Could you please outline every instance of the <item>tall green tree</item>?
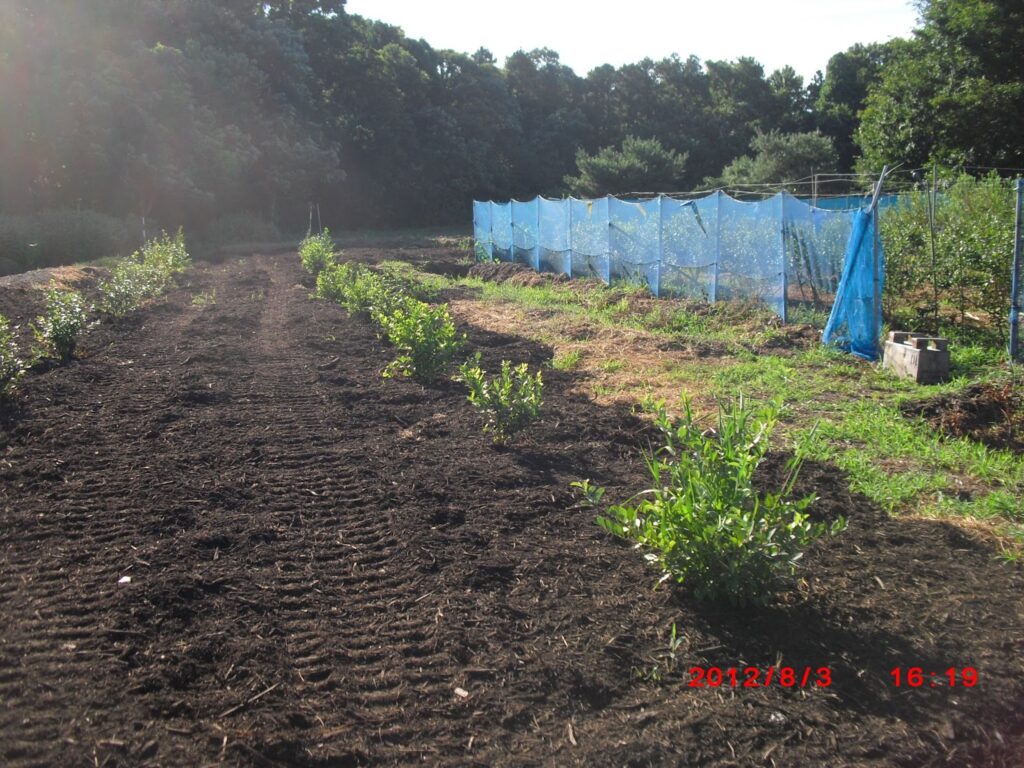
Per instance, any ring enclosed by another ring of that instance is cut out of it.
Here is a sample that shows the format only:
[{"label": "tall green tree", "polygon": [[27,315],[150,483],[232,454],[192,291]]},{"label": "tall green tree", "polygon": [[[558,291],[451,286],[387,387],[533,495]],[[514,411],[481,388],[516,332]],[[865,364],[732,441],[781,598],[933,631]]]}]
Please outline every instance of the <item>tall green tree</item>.
[{"label": "tall green tree", "polygon": [[923,23],[912,40],[895,46],[893,59],[884,66],[880,80],[870,91],[857,138],[863,153],[862,166],[868,171],[888,162],[905,162],[914,167],[935,159],[948,164],[1021,167],[1024,163],[1024,133],[1020,129],[1024,116],[1024,10],[1020,0],[920,0]]},{"label": "tall green tree", "polygon": [[832,139],[836,147],[839,159],[838,166],[841,172],[851,172],[858,152],[854,137],[860,121],[859,114],[864,109],[869,89],[880,79],[882,67],[898,44],[859,44],[830,57],[814,106],[814,111],[817,129]]},{"label": "tall green tree", "polygon": [[686,157],[663,147],[657,139],[642,139],[628,136],[623,142],[621,148],[606,147],[592,156],[581,150],[576,159],[579,175],[568,177],[564,180],[574,195],[588,198],[631,192],[668,192],[679,191],[679,184],[684,172]]},{"label": "tall green tree", "polygon": [[[726,166],[720,179],[708,180],[712,184],[730,187],[791,182],[807,179],[814,172],[828,173],[834,172],[837,165],[837,154],[830,138],[816,132],[792,133],[787,134],[773,131],[755,136],[751,143],[752,154],[739,157]],[[807,192],[806,187],[791,185],[790,192]]]}]

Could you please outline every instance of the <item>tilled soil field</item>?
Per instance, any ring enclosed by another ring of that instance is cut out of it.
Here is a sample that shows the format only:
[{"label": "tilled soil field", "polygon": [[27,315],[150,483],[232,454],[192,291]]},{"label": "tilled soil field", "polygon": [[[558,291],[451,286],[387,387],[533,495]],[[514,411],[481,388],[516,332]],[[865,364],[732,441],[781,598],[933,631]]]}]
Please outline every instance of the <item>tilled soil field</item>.
[{"label": "tilled soil field", "polygon": [[[571,394],[572,374],[546,369],[544,418],[505,450],[493,447],[459,386],[381,379],[390,354],[370,326],[310,296],[294,254],[199,266],[163,302],[91,332],[76,362],[32,374],[0,427],[0,761],[10,766],[344,766],[377,765],[817,766],[1024,765],[1024,573],[999,561],[991,547],[949,523],[892,519],[848,492],[842,476],[828,465],[806,466],[800,489],[819,493],[816,515],[848,515],[849,530],[808,553],[797,589],[771,608],[712,608],[657,580],[638,552],[605,534],[570,493],[569,482],[589,477],[621,500],[644,487],[644,423]],[[499,336],[466,326],[471,348],[492,368],[503,358],[541,365],[551,351],[512,334]],[[692,687],[693,667],[739,668],[739,685]],[[923,667],[925,685],[895,687],[890,670]],[[760,686],[743,687],[747,667],[761,669]],[[764,477],[779,477],[783,457],[772,458]],[[977,685],[962,686],[964,667],[977,669]],[[796,682],[780,683],[782,667],[795,669]]]}]

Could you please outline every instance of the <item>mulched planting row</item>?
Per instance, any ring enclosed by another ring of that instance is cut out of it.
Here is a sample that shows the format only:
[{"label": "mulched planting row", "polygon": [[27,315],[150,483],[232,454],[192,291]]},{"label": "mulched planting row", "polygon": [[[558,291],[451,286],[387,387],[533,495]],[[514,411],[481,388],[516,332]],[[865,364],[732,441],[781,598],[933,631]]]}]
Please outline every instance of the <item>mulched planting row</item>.
[{"label": "mulched planting row", "polygon": [[[143,312],[93,331],[80,360],[29,377],[18,412],[5,414],[0,432],[0,762],[6,765],[609,765],[1008,765],[1024,762],[1023,572],[998,561],[993,550],[949,523],[891,519],[848,490],[842,476],[829,465],[806,465],[800,486],[820,496],[815,515],[849,517],[849,530],[809,552],[797,589],[768,609],[710,607],[657,580],[636,550],[604,533],[570,493],[569,482],[589,477],[621,500],[644,487],[645,425],[624,409],[601,408],[571,392],[574,374],[545,369],[545,417],[506,449],[492,446],[458,384],[423,385],[379,377],[391,355],[368,324],[314,300],[292,254],[198,266],[184,288]],[[693,667],[829,669],[829,686],[690,687]],[[541,365],[552,351],[513,334],[495,335],[466,326],[471,346],[493,368],[504,358]],[[977,686],[896,688],[889,674],[894,667],[941,670],[976,667]],[[784,456],[773,456],[762,472],[766,485],[782,476]],[[191,305],[199,291],[216,295],[214,304]],[[680,643],[669,655],[672,624]]]}]

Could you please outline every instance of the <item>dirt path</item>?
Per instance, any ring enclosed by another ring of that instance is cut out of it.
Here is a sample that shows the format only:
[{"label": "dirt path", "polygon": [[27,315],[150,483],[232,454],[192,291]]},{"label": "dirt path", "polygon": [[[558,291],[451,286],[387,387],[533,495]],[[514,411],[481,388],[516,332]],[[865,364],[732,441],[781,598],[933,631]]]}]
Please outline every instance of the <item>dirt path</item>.
[{"label": "dirt path", "polygon": [[[643,486],[639,423],[623,410],[601,409],[574,395],[569,375],[547,370],[546,418],[511,451],[492,448],[455,384],[427,388],[379,377],[390,356],[368,326],[323,303],[310,301],[293,256],[260,257],[196,269],[190,290],[91,336],[85,359],[29,379],[22,413],[0,430],[0,762],[9,765],[627,765],[778,765],[1017,764],[1024,697],[1020,570],[999,565],[989,552],[942,523],[888,521],[846,493],[832,469],[811,466],[804,482],[823,496],[822,512],[851,515],[847,538],[811,553],[802,598],[776,609],[715,612],[662,588],[635,552],[604,535],[567,492],[570,480],[592,476],[619,499]],[[690,665],[778,665],[832,667],[831,688],[694,689],[687,686]],[[978,666],[985,684],[969,690],[895,690],[886,680],[896,666]],[[503,357],[540,363],[551,353],[520,338],[471,329],[471,342],[492,366]],[[683,637],[675,664],[664,656],[672,623]],[[213,302],[197,307],[190,298],[201,292]]]}]

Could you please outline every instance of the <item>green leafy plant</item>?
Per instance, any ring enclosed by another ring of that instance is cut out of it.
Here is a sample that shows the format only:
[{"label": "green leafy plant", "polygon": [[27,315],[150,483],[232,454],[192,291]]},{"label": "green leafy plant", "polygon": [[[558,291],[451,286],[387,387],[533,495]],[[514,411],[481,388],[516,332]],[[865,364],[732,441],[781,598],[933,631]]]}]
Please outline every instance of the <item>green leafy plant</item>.
[{"label": "green leafy plant", "polygon": [[334,244],[328,229],[324,229],[321,234],[308,236],[300,243],[299,253],[303,267],[315,277],[328,266],[334,263]]},{"label": "green leafy plant", "polygon": [[199,307],[214,306],[216,303],[216,289],[210,289],[212,290],[196,294],[192,299],[192,305]]},{"label": "green leafy plant", "polygon": [[191,265],[191,258],[186,247],[183,231],[180,227],[173,238],[164,231],[160,237],[146,243],[142,250],[142,262],[167,276],[182,272]]},{"label": "green leafy plant", "polygon": [[542,400],[543,385],[541,372],[531,375],[525,362],[514,367],[509,360],[502,360],[500,373],[490,378],[480,367],[480,354],[460,365],[456,380],[463,382],[469,389],[468,400],[486,415],[487,422],[484,430],[493,434],[495,442],[505,443],[517,432],[539,416]]},{"label": "green leafy plant", "polygon": [[36,339],[40,345],[42,353],[66,361],[73,356],[80,334],[89,327],[88,316],[90,309],[82,295],[72,290],[51,289],[46,292],[45,307],[45,314],[37,318],[33,328]]},{"label": "green leafy plant", "polygon": [[411,298],[406,298],[387,312],[374,313],[375,320],[379,323],[388,340],[397,348],[399,355],[384,371],[385,376],[410,376],[420,381],[431,381],[441,376],[462,347],[464,339],[458,335],[447,305],[434,306]]},{"label": "green leafy plant", "polygon": [[132,257],[121,262],[112,270],[110,279],[99,284],[98,288],[100,295],[100,309],[116,317],[121,317],[139,307],[146,299],[163,291],[169,277],[156,267]]},{"label": "green leafy plant", "polygon": [[99,309],[116,317],[121,317],[136,309],[149,298],[162,294],[171,282],[173,275],[184,271],[192,262],[185,245],[183,232],[180,228],[173,238],[165,233],[159,238],[147,242],[142,249],[116,264],[112,270],[110,279],[100,283],[98,287],[100,295]]},{"label": "green leafy plant", "polygon": [[13,330],[10,325],[9,320],[4,316],[0,314],[0,403],[8,398],[14,391],[25,372],[26,368],[25,362],[21,359]]},{"label": "green leafy plant", "polygon": [[[725,600],[738,604],[765,602],[778,585],[779,577],[793,573],[810,542],[825,534],[835,535],[845,528],[845,519],[830,524],[812,521],[806,513],[815,496],[792,499],[793,488],[804,457],[800,449],[789,463],[787,478],[777,492],[761,494],[753,485],[754,473],[768,451],[770,436],[781,409],[776,403],[755,410],[741,399],[719,409],[716,429],[702,429],[686,401],[682,420],[673,421],[662,403],[657,408],[655,422],[663,438],[663,445],[645,457],[654,486],[633,498],[639,501],[610,507],[607,516],[600,516],[597,523],[614,534],[634,540],[652,551],[646,558],[658,564],[669,578],[692,587],[698,599]],[[589,484],[584,495],[601,497]]]}]

